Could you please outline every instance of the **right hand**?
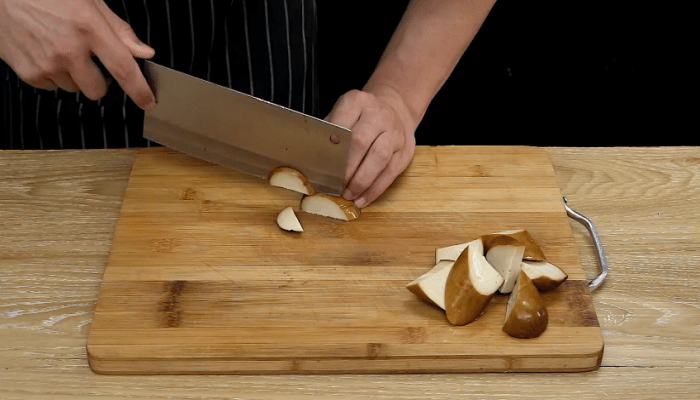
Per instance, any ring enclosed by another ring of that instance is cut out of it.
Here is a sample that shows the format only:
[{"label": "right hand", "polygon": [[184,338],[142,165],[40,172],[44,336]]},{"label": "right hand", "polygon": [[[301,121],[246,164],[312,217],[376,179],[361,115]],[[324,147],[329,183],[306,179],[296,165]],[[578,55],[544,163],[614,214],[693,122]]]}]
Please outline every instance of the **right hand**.
[{"label": "right hand", "polygon": [[0,56],[17,74],[25,82],[36,87],[49,90],[60,88],[71,92],[80,91],[91,100],[98,100],[106,94],[108,85],[98,66],[91,59],[96,55],[112,76],[140,108],[149,109],[155,106],[155,98],[134,58],[152,58],[154,50],[140,41],[129,25],[110,10],[103,0],[0,0]]}]

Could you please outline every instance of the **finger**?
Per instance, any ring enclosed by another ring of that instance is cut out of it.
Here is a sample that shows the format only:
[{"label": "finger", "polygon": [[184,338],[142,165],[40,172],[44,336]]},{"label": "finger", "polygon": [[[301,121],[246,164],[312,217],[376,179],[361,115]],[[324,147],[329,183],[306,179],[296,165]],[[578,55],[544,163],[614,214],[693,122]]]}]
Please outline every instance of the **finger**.
[{"label": "finger", "polygon": [[33,81],[27,83],[37,88],[42,89],[49,90],[53,90],[57,89],[57,85],[49,79],[43,79],[31,80]]},{"label": "finger", "polygon": [[325,120],[334,124],[348,128],[352,128],[360,118],[366,101],[361,91],[353,90],[340,97]]},{"label": "finger", "polygon": [[99,8],[103,15],[114,31],[134,57],[150,59],[154,56],[155,50],[140,40],[135,33],[129,24],[114,13],[104,2],[101,1],[97,3]]},{"label": "finger", "polygon": [[395,151],[393,136],[390,132],[385,132],[378,136],[369,149],[367,153],[342,195],[345,198],[349,200],[355,200],[373,184],[376,179],[389,163]]},{"label": "finger", "polygon": [[383,194],[393,183],[402,171],[401,165],[402,159],[399,153],[394,153],[394,155],[387,166],[377,177],[374,181],[354,203],[360,208],[363,208],[371,204]]},{"label": "finger", "polygon": [[93,100],[97,100],[103,97],[107,92],[108,85],[98,66],[89,57],[85,57],[71,65],[70,77],[77,85],[80,91],[87,97]]},{"label": "finger", "polygon": [[51,80],[57,87],[69,92],[76,92],[80,90],[78,85],[76,84],[68,73],[58,73],[60,74],[55,74],[50,77]]},{"label": "finger", "polygon": [[368,151],[376,139],[385,131],[382,126],[376,125],[367,119],[362,117],[352,128],[352,134],[346,166],[345,178],[345,182],[349,183],[355,174],[363,159],[365,158]]},{"label": "finger", "polygon": [[92,41],[92,50],[112,76],[139,107],[146,110],[153,108],[155,105],[155,98],[139,67],[128,48],[122,43],[120,39],[108,24],[104,23],[102,27],[95,29],[95,34]]}]

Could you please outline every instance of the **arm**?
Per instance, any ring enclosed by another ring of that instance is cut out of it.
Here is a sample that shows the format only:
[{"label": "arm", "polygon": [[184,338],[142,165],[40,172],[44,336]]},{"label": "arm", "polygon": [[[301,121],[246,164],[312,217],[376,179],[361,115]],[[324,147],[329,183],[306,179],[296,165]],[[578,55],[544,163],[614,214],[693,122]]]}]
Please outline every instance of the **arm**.
[{"label": "arm", "polygon": [[342,196],[355,202],[362,208],[377,199],[405,169],[411,161],[415,148],[414,133],[433,98],[445,82],[481,26],[496,0],[412,0],[371,77],[361,91],[351,91],[340,98],[327,118],[332,122],[352,129],[353,136],[346,174],[347,186]]}]

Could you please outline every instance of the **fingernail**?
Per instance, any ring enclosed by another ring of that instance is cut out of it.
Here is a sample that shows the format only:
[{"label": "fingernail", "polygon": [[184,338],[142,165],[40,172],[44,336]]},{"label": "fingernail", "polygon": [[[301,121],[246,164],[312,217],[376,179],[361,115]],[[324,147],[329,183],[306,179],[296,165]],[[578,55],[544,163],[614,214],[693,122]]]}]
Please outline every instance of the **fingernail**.
[{"label": "fingernail", "polygon": [[155,50],[153,48],[146,44],[140,41],[136,41],[129,39],[130,45],[140,51],[143,52],[155,54]]},{"label": "fingernail", "polygon": [[139,42],[140,46],[141,46],[147,50],[155,53],[155,49],[148,45],[142,42]]},{"label": "fingernail", "polygon": [[364,197],[360,197],[359,199],[355,200],[355,204],[357,207],[362,208],[365,206],[366,206],[367,201],[366,200]]},{"label": "fingernail", "polygon": [[353,198],[353,193],[348,189],[346,189],[342,194],[341,196],[347,200],[352,200]]}]

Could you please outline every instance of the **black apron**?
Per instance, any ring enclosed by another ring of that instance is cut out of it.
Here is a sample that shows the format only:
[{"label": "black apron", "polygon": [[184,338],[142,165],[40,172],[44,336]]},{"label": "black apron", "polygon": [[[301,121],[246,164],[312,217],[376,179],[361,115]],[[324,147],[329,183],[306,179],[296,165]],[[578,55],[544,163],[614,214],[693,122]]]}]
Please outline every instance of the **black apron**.
[{"label": "black apron", "polygon": [[[317,17],[315,0],[106,0],[111,9],[131,25],[138,37],[157,51],[152,61],[201,78],[314,116],[319,113],[316,65]],[[0,61],[0,149],[67,149],[144,147],[152,144],[143,138],[143,111],[134,104],[115,82],[110,85],[107,95],[98,101],[93,101],[78,93],[71,93],[61,90],[49,91],[35,88],[21,81],[9,67]]]}]

